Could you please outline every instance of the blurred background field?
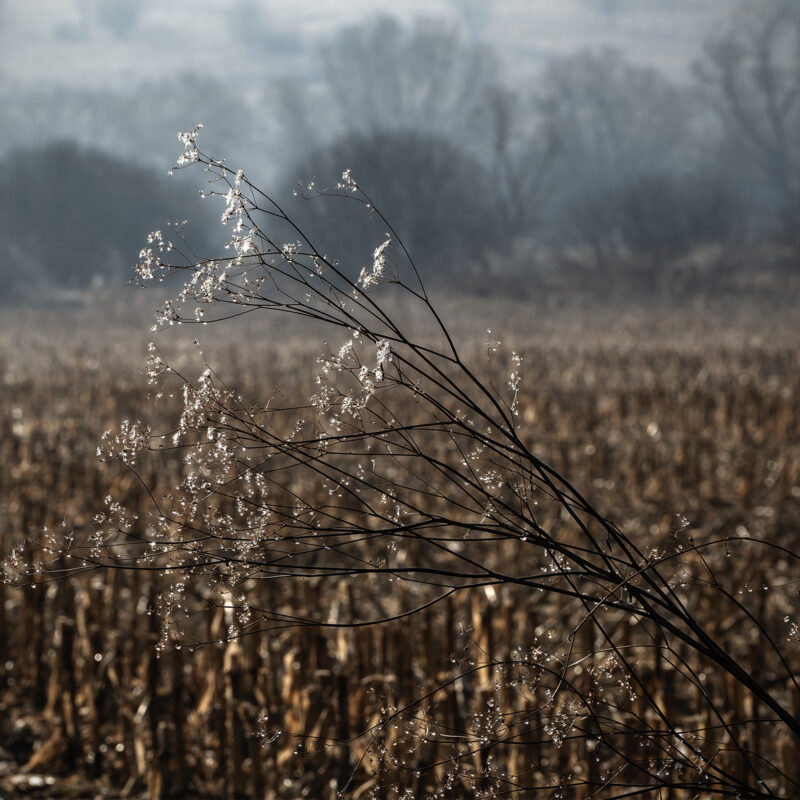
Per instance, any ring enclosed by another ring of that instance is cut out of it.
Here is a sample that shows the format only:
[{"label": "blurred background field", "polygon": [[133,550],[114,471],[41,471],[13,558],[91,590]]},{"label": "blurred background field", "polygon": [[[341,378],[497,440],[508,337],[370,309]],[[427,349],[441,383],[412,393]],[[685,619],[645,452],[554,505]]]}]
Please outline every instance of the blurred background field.
[{"label": "blurred background field", "polygon": [[[418,797],[432,788],[436,772],[430,767],[448,748],[407,727],[395,733],[409,742],[405,765],[359,761],[366,740],[337,748],[388,707],[400,707],[468,661],[488,659],[559,635],[559,601],[536,594],[466,592],[412,621],[339,632],[293,630],[254,634],[217,646],[227,624],[223,608],[208,617],[205,648],[156,653],[157,625],[148,611],[160,583],[156,574],[119,571],[104,577],[96,572],[56,581],[45,575],[27,590],[0,585],[0,785],[14,795],[90,797],[98,795],[297,797],[301,786],[314,797],[335,797],[335,781],[352,775],[351,790],[364,797],[376,780],[399,775]],[[484,378],[501,369],[512,347],[524,356],[521,411],[524,439],[638,542],[657,544],[689,530],[696,541],[731,535],[764,536],[796,550],[800,527],[800,334],[793,311],[766,310],[745,303],[712,309],[541,308],[527,303],[442,299],[444,314]],[[76,310],[10,311],[0,334],[0,539],[5,556],[24,539],[38,540],[42,531],[65,525],[79,537],[90,529],[108,494],[137,510],[148,503],[134,476],[98,461],[95,452],[101,432],[125,418],[149,418],[157,428],[168,429],[179,402],[166,396],[154,406],[142,373],[151,295],[132,292],[111,322],[95,300]],[[251,397],[268,397],[279,386],[287,397],[307,391],[320,338],[263,318],[239,327],[192,328],[159,336],[175,364],[192,377],[204,368],[192,338],[199,336],[208,360]],[[479,672],[430,700],[443,724],[462,728],[495,690],[492,675]],[[297,585],[295,597],[258,596],[287,613],[388,602],[380,593],[319,592],[312,583]],[[792,576],[760,600],[761,615],[775,639],[792,638],[786,622],[797,592]],[[765,580],[759,564],[743,554],[723,566],[734,584],[756,592]],[[145,475],[153,484],[173,485],[183,468],[178,457],[165,458],[159,475]],[[736,632],[711,609],[701,610],[721,642],[735,642]],[[588,769],[584,752],[566,745],[557,751],[565,769]],[[508,768],[549,758],[531,743]],[[775,744],[784,768],[796,770],[793,742]],[[48,556],[33,545],[23,555],[31,563]],[[743,657],[756,671],[760,656],[756,649]],[[486,347],[498,339],[503,343],[490,361]]]}]

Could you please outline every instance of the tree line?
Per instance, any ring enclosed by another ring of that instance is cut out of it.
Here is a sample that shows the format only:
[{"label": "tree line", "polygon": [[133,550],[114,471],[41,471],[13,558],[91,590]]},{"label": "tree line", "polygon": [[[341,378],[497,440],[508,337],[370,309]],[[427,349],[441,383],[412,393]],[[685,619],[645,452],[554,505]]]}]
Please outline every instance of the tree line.
[{"label": "tree line", "polygon": [[[610,49],[585,51],[550,59],[528,85],[503,80],[493,51],[443,21],[422,20],[407,26],[388,16],[343,29],[320,49],[320,80],[275,86],[270,114],[282,133],[264,141],[264,159],[278,164],[275,190],[289,194],[299,182],[297,206],[291,209],[355,275],[385,232],[350,216],[348,204],[313,202],[349,168],[428,267],[433,281],[461,277],[479,287],[525,283],[541,271],[577,270],[614,280],[639,275],[645,283],[667,276],[670,266],[699,252],[708,254],[713,272],[732,268],[736,254],[759,246],[784,268],[797,272],[800,232],[800,5],[782,0],[767,9],[742,7],[709,40],[694,60],[691,78],[681,84]],[[9,293],[40,285],[79,286],[124,275],[140,247],[143,232],[160,227],[186,202],[150,169],[108,153],[61,142],[6,154],[0,172],[1,273]],[[194,205],[200,220],[208,213]]]}]

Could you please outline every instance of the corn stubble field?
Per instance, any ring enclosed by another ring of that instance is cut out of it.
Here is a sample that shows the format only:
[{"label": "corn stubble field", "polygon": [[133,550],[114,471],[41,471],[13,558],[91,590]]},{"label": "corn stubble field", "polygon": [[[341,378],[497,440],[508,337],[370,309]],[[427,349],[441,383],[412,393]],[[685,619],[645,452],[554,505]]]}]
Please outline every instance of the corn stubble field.
[{"label": "corn stubble field", "polygon": [[[560,788],[557,776],[600,782],[613,766],[594,754],[593,743],[562,724],[572,711],[550,675],[519,665],[536,662],[574,629],[575,603],[558,595],[491,585],[462,590],[414,616],[379,626],[311,628],[259,624],[257,612],[241,628],[247,635],[224,642],[233,611],[221,606],[198,618],[193,636],[203,646],[157,649],[160,631],[153,609],[161,583],[157,571],[68,572],[64,580],[43,573],[28,587],[0,586],[0,786],[12,796],[91,796],[335,798],[344,787],[352,797],[480,797],[513,795],[514,785],[550,785],[542,796],[605,797],[597,788]],[[796,552],[800,535],[800,344],[792,313],[770,314],[744,308],[710,311],[544,311],[514,306],[464,304],[448,309],[479,375],[500,382],[512,347],[524,356],[520,406],[521,437],[535,454],[559,470],[643,549],[679,552],[684,544],[731,538],[705,565],[694,552],[671,562],[685,601],[717,640],[769,686],[773,664],[718,606],[705,580],[680,581],[680,575],[720,574],[732,592],[750,596],[749,607],[792,664],[798,665],[797,581],[788,560],[748,546],[747,537],[765,537]],[[99,435],[123,419],[147,416],[166,430],[178,414],[178,398],[163,397],[155,407],[141,371],[145,341],[136,314],[112,324],[88,309],[74,314],[69,337],[61,314],[4,312],[0,356],[0,545],[6,558],[20,541],[66,525],[78,538],[90,531],[107,495],[143,514],[150,501],[134,474],[96,459]],[[645,686],[636,692],[588,625],[571,637],[571,680],[586,698],[600,691],[657,728],[653,708],[670,706],[705,757],[736,773],[743,765],[725,762],[728,736],[704,706],[698,708],[658,647],[635,651]],[[210,363],[224,363],[227,377],[251,397],[269,398],[279,386],[284,399],[306,397],[320,340],[283,326],[216,331]],[[266,580],[251,588],[251,604],[295,616],[358,619],[360,609],[378,609],[388,615],[415,604],[413,584],[372,581],[355,586],[319,578],[278,586]],[[800,747],[792,735],[753,723],[739,726],[740,739],[784,773],[774,784],[788,797],[800,775]],[[769,715],[733,682],[695,662],[701,681],[729,717],[752,721]],[[621,730],[616,746],[631,760],[646,760],[678,782],[653,745]],[[169,453],[144,478],[153,486],[175,485],[184,469],[179,453]],[[617,640],[632,647],[653,632],[622,612],[613,619]],[[192,329],[175,356],[191,375],[203,370],[191,343]],[[653,798],[703,796],[694,790],[673,788]],[[30,546],[21,556],[31,565],[50,556]],[[501,563],[516,552],[501,544],[493,557]],[[504,345],[489,359],[486,344],[496,337]],[[771,688],[791,704],[791,692],[778,685]],[[636,706],[646,688],[655,704]]]}]

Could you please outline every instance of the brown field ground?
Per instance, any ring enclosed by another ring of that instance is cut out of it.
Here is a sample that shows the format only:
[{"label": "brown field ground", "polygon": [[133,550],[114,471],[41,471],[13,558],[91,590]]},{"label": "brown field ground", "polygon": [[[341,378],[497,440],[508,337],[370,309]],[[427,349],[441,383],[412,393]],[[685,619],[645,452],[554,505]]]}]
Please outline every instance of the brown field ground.
[{"label": "brown field ground", "polygon": [[[465,592],[410,620],[374,628],[328,632],[290,629],[197,648],[156,653],[157,625],[149,611],[159,578],[135,572],[95,573],[56,580],[44,574],[27,588],[0,585],[0,785],[12,796],[336,797],[336,782],[352,777],[353,796],[365,797],[381,771],[410,787],[410,797],[424,797],[438,778],[430,765],[447,756],[445,744],[407,730],[404,763],[380,764],[365,739],[351,738],[380,719],[382,705],[397,708],[437,684],[467,659],[493,659],[560,633],[558,602],[511,592]],[[795,551],[800,545],[800,331],[795,314],[746,308],[660,311],[538,310],[529,306],[446,302],[444,308],[457,336],[471,342],[475,368],[489,372],[485,329],[524,355],[521,413],[525,440],[636,540],[658,542],[675,534],[677,515],[687,518],[694,540],[737,534],[770,537]],[[0,547],[7,558],[16,544],[64,524],[82,536],[109,494],[135,509],[148,500],[133,476],[96,459],[99,435],[125,418],[148,416],[167,427],[176,407],[168,398],[154,410],[142,372],[148,321],[138,301],[108,323],[106,314],[85,308],[64,312],[3,311],[0,320]],[[229,377],[252,396],[268,396],[276,384],[289,393],[306,391],[320,336],[270,321],[201,330],[210,363],[223,363]],[[797,579],[748,556],[744,548],[724,566],[732,585],[756,594],[759,617],[797,664],[797,643],[785,618],[797,618]],[[455,690],[432,697],[430,710],[454,730],[462,729],[495,691],[493,674],[479,671]],[[566,744],[553,755],[544,743],[497,753],[517,775],[557,757],[561,769],[581,770],[582,753]],[[294,596],[267,599],[299,614],[311,606],[378,602],[372,597],[296,584]],[[756,644],[740,642],[714,607],[699,599],[697,613],[757,671],[760,657]],[[195,328],[164,347],[194,375],[203,369],[191,343]],[[792,776],[800,769],[796,742],[772,742],[769,753]],[[204,619],[208,640],[224,639],[225,615],[222,609]],[[736,690],[706,679],[733,710],[743,702]],[[180,462],[165,460],[157,481],[167,484],[180,473]],[[32,545],[23,556],[32,562],[44,556]],[[485,766],[475,754],[476,775]]]}]

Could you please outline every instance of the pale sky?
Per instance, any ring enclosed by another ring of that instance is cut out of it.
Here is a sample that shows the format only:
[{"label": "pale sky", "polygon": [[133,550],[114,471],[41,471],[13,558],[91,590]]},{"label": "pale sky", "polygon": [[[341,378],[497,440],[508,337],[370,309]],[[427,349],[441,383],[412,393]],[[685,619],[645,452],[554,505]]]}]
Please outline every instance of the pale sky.
[{"label": "pale sky", "polygon": [[407,19],[420,15],[448,17],[471,29],[469,33],[493,45],[503,56],[510,74],[524,73],[534,67],[542,56],[592,46],[614,45],[628,51],[633,59],[653,64],[680,76],[721,13],[736,4],[729,0],[474,0],[290,0],[87,0],[0,0],[0,75],[17,87],[43,84],[87,88],[106,88],[188,72],[211,73],[223,82],[245,86],[255,73],[296,74],[308,66],[315,43],[347,24],[356,23],[381,12]]},{"label": "pale sky", "polygon": [[344,26],[362,23],[379,14],[390,14],[407,23],[421,16],[444,18],[459,26],[465,38],[496,53],[504,81],[525,88],[534,88],[538,71],[547,58],[587,48],[616,47],[637,63],[655,66],[677,81],[685,78],[705,39],[738,3],[731,0],[282,0],[0,0],[0,156],[17,146],[39,146],[55,139],[75,139],[125,157],[164,166],[176,155],[175,132],[205,123],[204,140],[214,153],[223,152],[244,163],[277,169],[291,154],[277,93],[286,82],[313,90],[324,82],[316,49]]}]

